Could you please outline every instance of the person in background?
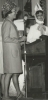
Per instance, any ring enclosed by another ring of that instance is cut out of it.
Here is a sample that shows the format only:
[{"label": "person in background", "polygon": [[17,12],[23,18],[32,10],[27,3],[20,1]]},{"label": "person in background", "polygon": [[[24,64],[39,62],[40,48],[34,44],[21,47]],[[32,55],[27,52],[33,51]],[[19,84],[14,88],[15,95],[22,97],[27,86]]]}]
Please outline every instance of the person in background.
[{"label": "person in background", "polygon": [[10,99],[9,96],[9,86],[11,78],[13,79],[13,82],[17,92],[17,98],[21,98],[23,96],[20,90],[18,80],[19,75],[22,73],[22,64],[21,49],[20,42],[22,41],[26,41],[26,37],[24,36],[20,38],[19,37],[17,28],[14,23],[14,19],[16,19],[16,16],[19,10],[19,9],[15,3],[9,0],[7,1],[6,1],[4,5],[2,7],[2,15],[4,19],[2,26],[1,32],[2,34],[2,39],[3,53],[3,65],[5,77],[4,80],[4,92],[5,90],[4,94],[4,98],[3,96],[4,100],[6,100]]},{"label": "person in background", "polygon": [[36,24],[35,24],[31,26],[27,36],[27,42],[31,43],[37,40],[38,39],[40,39],[40,36],[43,35],[47,35],[48,37],[48,27],[42,24],[44,24],[44,13],[40,5],[37,3],[37,5],[35,7],[35,18]]}]

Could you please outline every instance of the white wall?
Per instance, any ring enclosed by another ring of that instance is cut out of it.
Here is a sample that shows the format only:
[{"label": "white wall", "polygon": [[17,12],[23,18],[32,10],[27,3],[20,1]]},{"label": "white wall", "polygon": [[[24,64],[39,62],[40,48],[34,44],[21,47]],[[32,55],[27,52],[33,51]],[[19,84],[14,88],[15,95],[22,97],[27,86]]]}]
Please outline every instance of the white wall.
[{"label": "white wall", "polygon": [[47,27],[48,25],[48,0],[46,0],[46,4],[47,12]]},{"label": "white wall", "polygon": [[2,22],[0,22],[0,72],[2,75],[3,71],[3,57],[2,46],[2,42],[1,31]]}]

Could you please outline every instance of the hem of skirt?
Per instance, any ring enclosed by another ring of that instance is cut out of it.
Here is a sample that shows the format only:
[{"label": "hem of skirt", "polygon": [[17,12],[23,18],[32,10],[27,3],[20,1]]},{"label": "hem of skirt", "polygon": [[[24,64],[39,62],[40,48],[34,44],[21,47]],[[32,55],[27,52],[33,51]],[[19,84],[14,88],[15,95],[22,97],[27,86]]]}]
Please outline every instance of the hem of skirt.
[{"label": "hem of skirt", "polygon": [[22,74],[24,72],[4,72],[4,74]]}]

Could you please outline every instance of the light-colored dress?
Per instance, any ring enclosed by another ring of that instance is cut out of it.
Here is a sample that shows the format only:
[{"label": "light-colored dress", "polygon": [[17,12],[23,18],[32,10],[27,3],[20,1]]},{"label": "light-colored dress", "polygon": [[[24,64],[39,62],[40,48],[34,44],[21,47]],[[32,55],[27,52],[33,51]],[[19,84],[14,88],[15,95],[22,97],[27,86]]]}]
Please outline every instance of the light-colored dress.
[{"label": "light-colored dress", "polygon": [[[42,35],[40,30],[38,29],[39,25],[40,24],[35,23],[37,24],[31,26],[29,32],[27,36],[27,42],[30,42],[31,43],[35,41],[40,38],[41,34]],[[43,35],[47,35],[48,37],[48,27],[44,25],[44,26],[46,29],[47,30],[43,31]]]},{"label": "light-colored dress", "polygon": [[[21,49],[19,41],[19,38],[16,26],[14,24],[8,17],[3,23],[2,28],[2,37],[3,51],[3,63],[4,73],[22,73],[22,62],[21,53]],[[14,39],[15,37],[15,41]]]}]

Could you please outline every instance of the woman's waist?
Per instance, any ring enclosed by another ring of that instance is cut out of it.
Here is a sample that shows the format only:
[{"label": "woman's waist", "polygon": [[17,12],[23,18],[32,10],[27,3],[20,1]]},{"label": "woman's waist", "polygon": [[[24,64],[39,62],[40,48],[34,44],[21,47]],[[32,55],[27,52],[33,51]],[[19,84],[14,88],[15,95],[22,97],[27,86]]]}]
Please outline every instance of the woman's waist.
[{"label": "woman's waist", "polygon": [[4,43],[3,41],[3,46],[6,47],[14,47],[12,48],[20,47],[20,43],[19,42],[15,43]]}]

